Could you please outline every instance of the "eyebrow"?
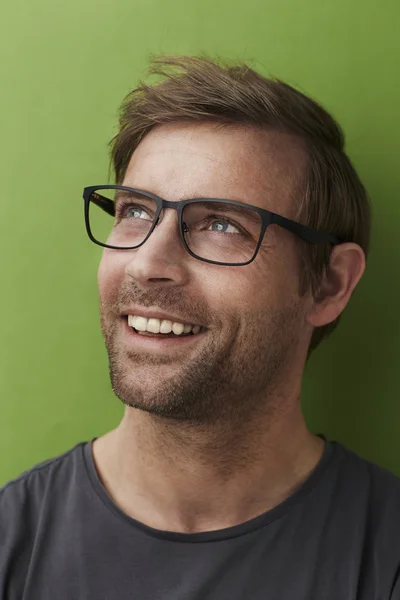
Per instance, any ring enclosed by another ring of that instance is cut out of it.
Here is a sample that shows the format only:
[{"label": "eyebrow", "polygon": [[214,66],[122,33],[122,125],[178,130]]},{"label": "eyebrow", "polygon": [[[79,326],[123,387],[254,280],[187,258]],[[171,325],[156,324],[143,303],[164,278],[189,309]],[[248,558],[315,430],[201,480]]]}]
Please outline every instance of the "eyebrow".
[{"label": "eyebrow", "polygon": [[128,190],[117,190],[115,195],[114,200],[115,201],[126,198],[131,198],[146,199],[150,200],[152,198],[148,198],[145,194]]},{"label": "eyebrow", "polygon": [[[231,204],[225,204],[225,212],[231,212],[239,214],[243,214],[246,210],[246,216],[249,216],[252,221],[259,223],[261,218],[258,212],[254,211],[252,207],[248,206],[242,206]],[[204,203],[204,206],[210,207],[216,210],[221,210],[221,203],[228,201],[223,199],[222,199],[217,201]],[[199,204],[201,204],[201,199],[199,199]]]}]

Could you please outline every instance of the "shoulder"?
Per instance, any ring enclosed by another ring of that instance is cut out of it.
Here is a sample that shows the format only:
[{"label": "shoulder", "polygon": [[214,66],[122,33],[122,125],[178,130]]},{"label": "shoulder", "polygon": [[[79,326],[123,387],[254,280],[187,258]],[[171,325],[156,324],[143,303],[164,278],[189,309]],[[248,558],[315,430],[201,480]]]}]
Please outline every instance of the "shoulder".
[{"label": "shoulder", "polygon": [[355,504],[360,500],[360,510],[376,523],[378,527],[389,525],[393,525],[400,536],[400,477],[388,469],[362,457],[355,452],[336,442],[338,452],[341,456],[341,469],[337,470],[338,485],[347,491],[346,495],[349,501]]},{"label": "shoulder", "polygon": [[57,510],[57,506],[64,502],[68,494],[68,486],[73,485],[74,475],[76,471],[76,464],[79,459],[79,448],[83,444],[79,444],[62,454],[39,463],[25,471],[17,477],[7,482],[0,490],[0,597],[23,597],[23,586],[37,538],[41,523],[43,527],[47,527],[46,519],[51,511]]},{"label": "shoulder", "polygon": [[365,479],[371,487],[371,490],[382,491],[388,487],[395,492],[400,493],[400,477],[388,469],[362,457],[356,452],[337,442],[333,442],[337,446],[337,450],[341,455],[344,469],[347,475],[353,475],[356,479],[361,478]]},{"label": "shoulder", "polygon": [[37,514],[44,498],[47,494],[56,492],[54,483],[61,479],[65,482],[73,473],[77,453],[85,442],[82,442],[60,455],[50,458],[31,467],[5,484],[0,489],[0,538],[4,540],[5,530],[10,532],[13,527],[13,522],[21,523],[20,519],[23,518],[26,526],[33,516]]}]

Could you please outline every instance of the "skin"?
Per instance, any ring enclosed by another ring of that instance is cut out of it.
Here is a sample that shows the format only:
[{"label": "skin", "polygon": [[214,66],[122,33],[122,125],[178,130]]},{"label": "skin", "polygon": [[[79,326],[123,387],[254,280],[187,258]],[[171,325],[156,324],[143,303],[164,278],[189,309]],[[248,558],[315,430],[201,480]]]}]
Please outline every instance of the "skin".
[{"label": "skin", "polygon": [[[307,429],[301,410],[300,393],[307,352],[313,329],[333,321],[344,309],[365,269],[365,255],[359,246],[348,242],[332,249],[331,268],[315,301],[311,294],[299,297],[299,265],[295,235],[275,225],[269,228],[256,260],[244,267],[229,267],[209,264],[190,257],[180,241],[175,210],[167,210],[146,244],[133,251],[104,250],[98,273],[101,325],[109,357],[113,390],[126,406],[120,426],[94,441],[93,452],[98,475],[115,503],[128,515],[156,529],[189,533],[221,529],[242,523],[278,505],[303,484],[323,456],[325,442]],[[146,190],[172,201],[196,197],[214,197],[237,200],[271,210],[289,218],[294,218],[297,185],[306,165],[306,155],[299,139],[281,132],[261,132],[245,126],[221,128],[205,123],[161,125],[149,132],[132,155],[123,184]],[[161,355],[149,351],[129,352],[124,341],[120,314],[123,307],[135,305],[196,317],[195,322],[208,326],[207,334],[187,352],[177,350]]]}]

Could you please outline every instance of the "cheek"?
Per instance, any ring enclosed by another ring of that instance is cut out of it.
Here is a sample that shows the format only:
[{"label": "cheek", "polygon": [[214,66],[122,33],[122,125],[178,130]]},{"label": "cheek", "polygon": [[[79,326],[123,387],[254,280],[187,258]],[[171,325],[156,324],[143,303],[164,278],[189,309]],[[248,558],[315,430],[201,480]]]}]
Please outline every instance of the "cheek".
[{"label": "cheek", "polygon": [[123,279],[124,265],[106,249],[105,249],[99,265],[97,276],[99,294],[101,302],[114,302],[118,294],[118,290]]},{"label": "cheek", "polygon": [[266,318],[277,310],[284,310],[293,304],[295,293],[294,281],[291,272],[270,256],[268,261],[261,261],[253,266],[249,265],[248,271],[231,275],[229,287],[220,301],[234,308],[236,312],[247,314],[249,319],[257,315],[261,320],[263,314]]},{"label": "cheek", "polygon": [[259,298],[263,295],[265,289],[259,272],[249,265],[246,267],[225,267],[221,267],[210,273],[204,281],[200,283],[199,289],[207,290],[207,296],[209,304],[216,312],[223,321],[229,318],[239,322],[245,314],[251,314],[260,302]]}]

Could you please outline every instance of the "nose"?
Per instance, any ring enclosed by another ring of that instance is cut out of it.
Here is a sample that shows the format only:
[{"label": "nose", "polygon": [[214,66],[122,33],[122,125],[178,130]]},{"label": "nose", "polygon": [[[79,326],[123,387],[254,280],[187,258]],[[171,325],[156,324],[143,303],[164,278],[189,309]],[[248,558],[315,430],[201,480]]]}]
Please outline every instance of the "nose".
[{"label": "nose", "polygon": [[185,249],[180,237],[178,215],[177,210],[163,208],[156,226],[150,236],[143,245],[136,249],[129,251],[129,258],[126,264],[126,273],[144,287],[155,284],[159,284],[179,286],[186,284],[189,278],[188,264],[190,259],[194,260]]}]

